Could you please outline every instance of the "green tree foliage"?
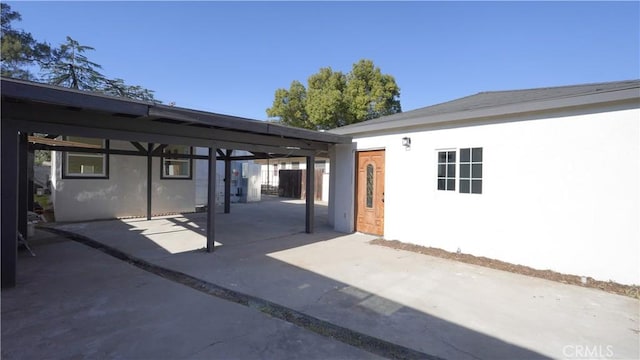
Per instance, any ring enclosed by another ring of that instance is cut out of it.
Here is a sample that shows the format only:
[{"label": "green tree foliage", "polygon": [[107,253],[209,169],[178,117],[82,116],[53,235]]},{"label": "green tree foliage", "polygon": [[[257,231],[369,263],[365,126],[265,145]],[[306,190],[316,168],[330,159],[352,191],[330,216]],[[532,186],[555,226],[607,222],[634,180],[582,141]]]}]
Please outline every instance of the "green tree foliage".
[{"label": "green tree foliage", "polygon": [[160,102],[154,99],[153,91],[147,89],[137,85],[129,85],[125,84],[123,79],[115,78],[117,79],[108,79],[104,78],[104,83],[100,91],[108,95],[118,96],[123,97],[147,101]]},{"label": "green tree foliage", "polygon": [[310,124],[306,128],[317,129],[328,129],[347,124],[348,113],[346,111],[348,108],[344,94],[347,84],[347,77],[340,72],[335,72],[330,68],[321,68],[319,72],[308,78],[307,102],[305,108],[308,114]]},{"label": "green tree foliage", "polygon": [[399,99],[399,89],[393,77],[389,75],[381,73],[380,69],[374,66],[373,62],[366,60],[362,60],[355,64],[348,78],[345,94],[346,103],[349,107],[348,111],[353,117],[350,123],[358,122],[392,114],[401,112],[401,107]]},{"label": "green tree foliage", "polygon": [[272,108],[267,109],[267,113],[269,117],[279,117],[282,122],[292,126],[305,128],[308,127],[308,117],[305,108],[306,100],[307,96],[305,86],[298,81],[293,81],[289,89],[290,90],[282,89],[276,90],[274,103]]},{"label": "green tree foliage", "polygon": [[[9,5],[2,3],[2,67],[2,76],[42,82],[65,87],[146,101],[160,102],[154,99],[153,91],[137,85],[128,85],[120,78],[110,79],[101,73],[102,66],[88,59],[87,52],[96,50],[92,47],[83,45],[67,35],[66,41],[57,48],[52,48],[49,44],[37,42],[30,33],[14,29],[10,23],[22,20],[18,12],[12,11]],[[39,76],[33,75],[37,69]]]},{"label": "green tree foliage", "polygon": [[106,79],[104,75],[97,70],[102,68],[100,65],[91,61],[86,57],[85,52],[94,48],[82,45],[77,41],[67,35],[66,42],[58,48],[53,50],[53,61],[42,66],[42,70],[46,81],[51,84],[80,90],[93,91],[100,91],[101,87]]},{"label": "green tree foliage", "polygon": [[352,70],[347,74],[327,68],[321,68],[319,72],[309,77],[306,88],[298,81],[294,81],[289,89],[277,89],[272,107],[266,110],[268,116],[286,125],[311,129],[329,129],[401,112],[399,87],[392,76],[385,74],[369,60],[363,59],[353,65]]},{"label": "green tree foliage", "polygon": [[31,34],[21,30],[14,29],[11,23],[15,21],[20,21],[21,17],[19,13],[11,10],[9,4],[1,3],[1,48],[0,52],[1,56],[1,65],[0,67],[2,76],[30,80],[36,79],[31,69],[35,65],[49,61],[51,50],[50,46],[45,43],[38,42],[33,38]]}]

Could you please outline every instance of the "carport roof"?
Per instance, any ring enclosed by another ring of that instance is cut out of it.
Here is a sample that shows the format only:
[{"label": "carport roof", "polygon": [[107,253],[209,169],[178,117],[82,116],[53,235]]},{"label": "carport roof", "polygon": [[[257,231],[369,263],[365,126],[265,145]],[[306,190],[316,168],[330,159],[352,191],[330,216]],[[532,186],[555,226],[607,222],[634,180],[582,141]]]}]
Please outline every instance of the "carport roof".
[{"label": "carport roof", "polygon": [[[152,179],[152,156],[159,156],[164,145],[173,144],[207,147],[210,153],[205,157],[208,161],[208,204],[214,204],[216,191],[216,153],[222,154],[221,148],[228,151],[224,154],[226,179],[232,159],[230,150],[247,150],[254,154],[253,158],[293,156],[306,156],[308,166],[312,167],[315,156],[326,154],[332,144],[350,144],[352,137],[287,127],[260,121],[109,96],[18,80],[1,78],[2,103],[0,120],[2,139],[2,160],[2,186],[1,269],[2,287],[15,286],[16,279],[17,245],[18,233],[26,234],[27,225],[28,133],[42,133],[53,135],[79,136],[130,141],[139,151],[118,150],[118,154],[147,156],[147,219],[151,219]],[[215,235],[215,206],[207,207],[207,251],[213,251]],[[67,145],[63,151],[89,150],[95,152],[116,153],[117,149],[88,149],[66,142],[53,144],[44,140],[37,140],[40,145]],[[308,196],[306,200],[305,228],[307,233],[313,232],[314,196]],[[313,194],[314,182],[313,172],[306,172],[306,191]],[[225,213],[229,205],[230,181],[225,181]],[[146,150],[139,142],[148,142]],[[15,173],[19,176],[4,176]]]},{"label": "carport roof", "polygon": [[116,97],[20,80],[2,78],[2,118],[35,123],[26,131],[47,132],[57,134],[100,137],[136,141],[147,141],[159,143],[180,143],[188,145],[236,149],[280,154],[307,155],[326,151],[329,144],[350,143],[352,137],[289,127],[273,123],[226,115]]}]

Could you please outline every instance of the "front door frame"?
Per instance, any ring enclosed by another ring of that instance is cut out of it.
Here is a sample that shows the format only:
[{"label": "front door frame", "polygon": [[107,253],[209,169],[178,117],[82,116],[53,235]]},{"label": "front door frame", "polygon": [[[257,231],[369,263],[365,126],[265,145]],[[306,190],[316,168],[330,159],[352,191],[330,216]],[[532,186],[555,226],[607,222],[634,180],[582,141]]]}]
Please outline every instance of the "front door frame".
[{"label": "front door frame", "polygon": [[[355,231],[360,232],[364,232],[359,228],[358,224],[359,202],[359,189],[360,181],[359,177],[360,163],[360,153],[369,152],[381,152],[383,155],[383,164],[382,175],[383,179],[385,178],[386,170],[386,148],[369,148],[367,149],[357,149],[355,152],[355,164],[354,199],[354,227]],[[386,182],[383,180],[382,197],[382,216],[381,216],[383,224],[381,229],[379,233],[366,232],[367,233],[382,236],[384,235],[384,186]]]}]

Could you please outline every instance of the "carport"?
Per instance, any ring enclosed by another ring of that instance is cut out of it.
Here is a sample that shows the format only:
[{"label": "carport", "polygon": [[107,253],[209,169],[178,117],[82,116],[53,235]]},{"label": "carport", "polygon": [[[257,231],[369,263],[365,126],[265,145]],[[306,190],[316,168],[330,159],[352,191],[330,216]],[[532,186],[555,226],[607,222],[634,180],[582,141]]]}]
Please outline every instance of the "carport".
[{"label": "carport", "polygon": [[[50,150],[142,156],[147,158],[147,219],[151,219],[151,183],[152,158],[162,156],[163,148],[170,144],[184,145],[209,148],[208,155],[177,154],[172,157],[208,160],[209,183],[208,188],[208,203],[214,205],[216,160],[225,161],[225,179],[230,179],[230,161],[293,156],[306,158],[307,168],[313,168],[316,156],[328,156],[334,144],[351,144],[351,137],[288,127],[271,123],[219,114],[113,97],[29,82],[3,78],[1,82],[2,91],[1,144],[1,186],[2,192],[1,215],[1,255],[2,287],[14,287],[16,282],[17,233],[26,234],[30,187],[28,183],[28,164],[34,150]],[[67,143],[29,138],[33,133],[48,134],[49,140],[61,136],[76,136],[129,141],[137,150],[99,149],[75,146]],[[207,251],[214,251],[215,206],[207,206]],[[307,196],[306,201],[305,232],[312,233],[314,229],[314,196]],[[230,212],[230,181],[225,181],[224,212]],[[306,191],[313,194],[314,184],[313,172],[308,171],[306,181]],[[232,150],[247,150],[253,155],[237,157],[232,156]]]}]

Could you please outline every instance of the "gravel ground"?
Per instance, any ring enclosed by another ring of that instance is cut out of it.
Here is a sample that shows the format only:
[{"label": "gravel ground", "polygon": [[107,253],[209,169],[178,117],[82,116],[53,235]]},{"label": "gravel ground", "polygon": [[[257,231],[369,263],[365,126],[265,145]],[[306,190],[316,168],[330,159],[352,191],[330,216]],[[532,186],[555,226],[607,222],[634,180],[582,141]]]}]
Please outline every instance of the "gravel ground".
[{"label": "gravel ground", "polygon": [[395,240],[374,239],[370,243],[374,245],[379,245],[413,252],[467,263],[529,276],[537,277],[562,283],[597,289],[616,294],[627,296],[633,298],[640,299],[640,285],[626,285],[620,284],[610,281],[608,282],[596,280],[590,277],[586,277],[586,285],[582,280],[582,276],[564,274],[548,270],[540,270],[531,268],[526,266],[513,264],[497,260],[484,257],[479,257],[468,254],[447,252],[441,249],[405,243]]}]

